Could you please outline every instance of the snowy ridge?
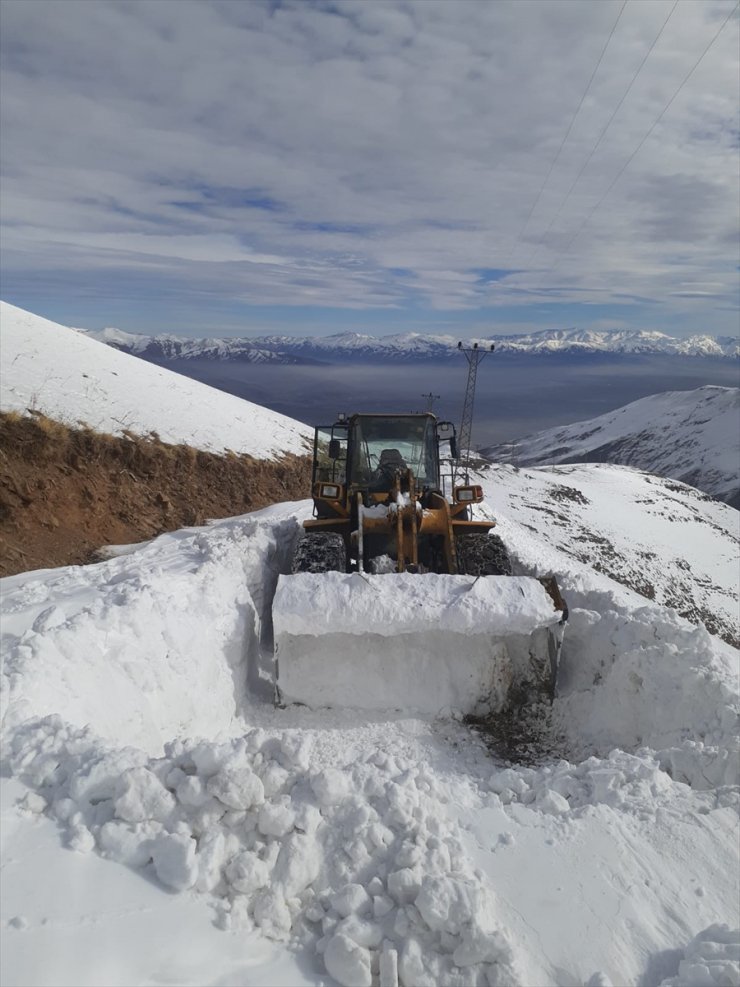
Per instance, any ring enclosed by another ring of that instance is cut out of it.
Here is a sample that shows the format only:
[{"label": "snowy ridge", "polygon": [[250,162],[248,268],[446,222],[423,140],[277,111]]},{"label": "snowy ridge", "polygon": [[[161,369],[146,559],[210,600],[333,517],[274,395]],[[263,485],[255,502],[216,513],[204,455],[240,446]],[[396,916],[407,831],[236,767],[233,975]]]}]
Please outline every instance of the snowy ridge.
[{"label": "snowy ridge", "polygon": [[176,444],[183,443],[212,452],[231,451],[260,458],[277,458],[285,453],[306,454],[313,432],[307,426],[285,416],[119,352],[77,332],[0,301],[0,406],[3,411],[37,411],[70,425],[84,423],[98,431],[119,435],[129,432],[144,435],[154,432],[165,442]]},{"label": "snowy ridge", "polygon": [[[113,329],[86,331],[88,335],[135,354],[155,359],[188,359],[192,358],[264,360],[270,358],[277,362],[292,362],[308,360],[332,360],[350,357],[369,360],[446,359],[454,357],[459,338],[448,335],[435,335],[411,332],[378,336],[349,332],[313,337],[270,335],[247,338],[190,340],[170,334],[153,336],[132,334]],[[475,342],[487,349],[494,343],[498,353],[543,354],[607,353],[620,354],[660,354],[711,357],[737,357],[740,353],[740,344],[736,338],[697,334],[684,338],[653,331],[629,330],[587,330],[567,329],[466,339],[466,345]]]},{"label": "snowy ridge", "polygon": [[708,385],[691,391],[671,391],[647,397],[593,419],[551,429],[528,436],[513,443],[505,443],[482,450],[481,454],[494,461],[514,463],[521,466],[586,462],[611,462],[634,467],[684,482],[736,507],[740,507],[740,389]]}]

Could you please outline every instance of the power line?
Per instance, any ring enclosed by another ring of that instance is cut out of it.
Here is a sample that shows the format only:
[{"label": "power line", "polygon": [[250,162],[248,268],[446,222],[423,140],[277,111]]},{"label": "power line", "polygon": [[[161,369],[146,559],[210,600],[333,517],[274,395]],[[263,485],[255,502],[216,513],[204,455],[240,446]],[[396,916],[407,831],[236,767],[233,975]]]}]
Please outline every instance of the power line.
[{"label": "power line", "polygon": [[581,225],[570,238],[562,250],[560,259],[553,269],[558,267],[564,254],[566,254],[573,242],[577,238],[617,183],[620,178],[646,141],[651,135],[663,117],[713,45],[727,24],[740,6],[740,0],[727,16],[692,67],[686,75],[660,113],[624,164],[617,173],[604,193],[587,215]]},{"label": "power line", "polygon": [[512,252],[523,236],[558,160],[565,144],[570,134],[599,68],[627,4],[628,0],[624,0],[605,43],[575,112],[554,158],[551,163],[547,174],[514,245]]},{"label": "power line", "polygon": [[458,342],[458,350],[464,353],[469,366],[469,368],[459,434],[459,441],[457,459],[453,472],[453,481],[454,483],[459,472],[462,472],[462,460],[465,456],[465,465],[464,469],[465,483],[469,483],[469,466],[474,404],[478,365],[488,352],[493,352],[495,343],[491,345],[489,351],[480,348],[478,343],[474,343],[471,347],[464,347],[462,342]]},{"label": "power line", "polygon": [[678,4],[679,0],[675,1],[657,35],[650,46],[633,76],[628,86],[592,148],[584,163],[576,176],[547,228],[543,233],[529,258],[528,263],[532,260],[541,247],[544,239],[550,231],[557,220],[581,177],[589,164],[630,91],[663,33]]}]

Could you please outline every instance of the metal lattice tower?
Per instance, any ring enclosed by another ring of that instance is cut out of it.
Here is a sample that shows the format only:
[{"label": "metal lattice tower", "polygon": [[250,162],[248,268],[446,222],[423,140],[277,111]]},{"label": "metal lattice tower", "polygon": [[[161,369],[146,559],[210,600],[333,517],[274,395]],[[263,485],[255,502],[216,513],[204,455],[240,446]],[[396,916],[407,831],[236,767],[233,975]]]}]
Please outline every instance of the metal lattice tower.
[{"label": "metal lattice tower", "polygon": [[458,458],[455,473],[462,472],[462,457],[466,456],[465,467],[465,482],[469,483],[469,453],[471,442],[475,392],[478,366],[481,361],[488,353],[494,351],[494,345],[490,345],[490,350],[484,350],[479,347],[478,343],[474,343],[472,347],[466,348],[459,341],[458,350],[464,353],[469,365],[468,377],[460,427],[458,443]]},{"label": "metal lattice tower", "polygon": [[431,391],[427,394],[420,395],[427,400],[427,404],[426,411],[433,412],[434,404],[435,401],[440,399],[440,395],[433,394]]}]

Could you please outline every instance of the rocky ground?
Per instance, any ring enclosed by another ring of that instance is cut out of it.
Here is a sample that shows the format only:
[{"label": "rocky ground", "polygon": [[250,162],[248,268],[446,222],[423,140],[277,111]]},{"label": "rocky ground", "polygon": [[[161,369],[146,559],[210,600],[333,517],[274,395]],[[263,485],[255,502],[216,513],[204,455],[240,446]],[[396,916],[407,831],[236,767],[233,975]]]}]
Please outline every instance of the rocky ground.
[{"label": "rocky ground", "polygon": [[230,453],[220,455],[160,441],[156,434],[114,436],[83,428],[72,428],[39,414],[24,416],[11,412],[0,414],[0,577],[34,569],[94,561],[101,546],[133,543],[186,526],[203,524],[207,519],[238,515],[277,502],[305,497],[310,487],[310,461],[289,453],[276,462]]}]

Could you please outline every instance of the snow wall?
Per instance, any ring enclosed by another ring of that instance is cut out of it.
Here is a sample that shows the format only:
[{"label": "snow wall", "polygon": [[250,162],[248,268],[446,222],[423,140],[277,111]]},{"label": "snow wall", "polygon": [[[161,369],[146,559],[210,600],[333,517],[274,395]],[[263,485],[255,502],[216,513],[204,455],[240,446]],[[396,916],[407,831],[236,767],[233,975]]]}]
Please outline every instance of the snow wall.
[{"label": "snow wall", "polygon": [[247,517],[165,535],[143,546],[134,546],[131,554],[98,565],[30,573],[4,579],[3,672],[0,687],[0,710],[6,731],[30,717],[62,712],[67,720],[117,742],[138,746],[151,753],[160,753],[165,742],[182,735],[215,737],[233,730],[257,688],[269,691],[269,683],[260,680],[260,639],[269,624],[269,610],[278,574],[290,557],[298,529],[295,519],[266,523]]}]

